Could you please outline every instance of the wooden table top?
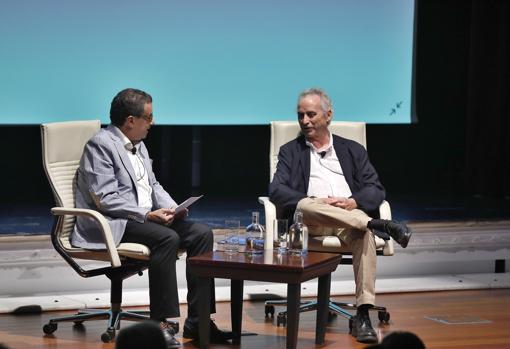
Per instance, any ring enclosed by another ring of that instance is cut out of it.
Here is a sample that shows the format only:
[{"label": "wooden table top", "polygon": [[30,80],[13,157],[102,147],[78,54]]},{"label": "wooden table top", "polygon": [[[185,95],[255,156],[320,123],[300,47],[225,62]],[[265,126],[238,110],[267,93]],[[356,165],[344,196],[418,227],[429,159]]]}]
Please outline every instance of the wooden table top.
[{"label": "wooden table top", "polygon": [[229,255],[224,252],[214,251],[197,256],[189,258],[189,261],[192,271],[199,276],[223,278],[247,280],[252,280],[276,282],[288,283],[301,282],[329,273],[333,272],[341,261],[342,256],[339,254],[316,252],[309,252],[305,256],[282,255],[275,252],[252,256],[244,253],[236,253]]}]

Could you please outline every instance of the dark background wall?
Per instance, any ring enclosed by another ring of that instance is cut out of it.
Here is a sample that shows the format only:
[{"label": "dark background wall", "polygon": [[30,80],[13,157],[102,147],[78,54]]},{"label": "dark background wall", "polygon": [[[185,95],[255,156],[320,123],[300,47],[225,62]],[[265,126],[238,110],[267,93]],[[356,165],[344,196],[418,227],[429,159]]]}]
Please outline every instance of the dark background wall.
[{"label": "dark background wall", "polygon": [[[367,125],[369,155],[387,189],[389,198],[401,198],[413,200],[455,197],[462,198],[476,194],[466,182],[466,143],[466,129],[470,60],[470,45],[473,3],[466,1],[419,1],[417,6],[416,71],[416,106],[418,123],[409,125]],[[155,126],[151,131],[146,143],[153,158],[156,173],[162,183],[179,202],[193,191],[205,193],[210,197],[234,198],[239,197],[254,197],[267,192],[268,177],[269,125],[256,126]],[[42,168],[39,126],[2,126],[2,147],[4,156],[0,180],[4,185],[0,201],[3,206],[15,203],[31,203],[51,206],[53,202]],[[199,166],[200,185],[194,188],[191,169],[193,161]],[[104,106],[107,114],[109,106]]]}]

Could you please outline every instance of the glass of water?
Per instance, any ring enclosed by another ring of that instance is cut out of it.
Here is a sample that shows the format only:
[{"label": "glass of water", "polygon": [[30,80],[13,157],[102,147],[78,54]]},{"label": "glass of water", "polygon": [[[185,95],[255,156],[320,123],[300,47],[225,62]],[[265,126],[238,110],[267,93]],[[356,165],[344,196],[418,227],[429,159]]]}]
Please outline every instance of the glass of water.
[{"label": "glass of water", "polygon": [[280,254],[286,254],[288,249],[288,223],[287,219],[274,219],[274,228],[273,232],[274,240],[274,246]]},{"label": "glass of water", "polygon": [[226,232],[225,237],[225,246],[224,251],[228,254],[233,254],[239,252],[239,240],[240,224],[240,220],[226,220],[225,223]]}]

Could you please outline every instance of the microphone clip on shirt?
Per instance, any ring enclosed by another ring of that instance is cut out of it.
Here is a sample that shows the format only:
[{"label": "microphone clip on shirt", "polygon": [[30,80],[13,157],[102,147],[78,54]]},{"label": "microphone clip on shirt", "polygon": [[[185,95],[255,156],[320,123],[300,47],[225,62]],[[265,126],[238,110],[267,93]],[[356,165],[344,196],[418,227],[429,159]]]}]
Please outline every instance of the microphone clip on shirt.
[{"label": "microphone clip on shirt", "polygon": [[125,143],[124,147],[125,147],[126,150],[130,152],[134,155],[136,155],[137,151],[137,149],[134,143],[130,142],[129,143]]},{"label": "microphone clip on shirt", "polygon": [[142,180],[145,176],[146,175],[146,171],[144,163],[142,159],[137,151],[137,147],[132,143],[126,143],[125,147],[127,151],[131,152],[131,154],[135,156],[135,160],[131,162],[133,166],[137,168],[135,171],[136,177],[137,182]]},{"label": "microphone clip on shirt", "polygon": [[324,164],[323,161],[328,161],[324,159],[324,158],[327,153],[327,151],[318,152],[318,153],[320,156],[319,161],[319,165],[335,174],[342,176],[344,176],[345,175],[341,172],[343,171],[337,171]]}]

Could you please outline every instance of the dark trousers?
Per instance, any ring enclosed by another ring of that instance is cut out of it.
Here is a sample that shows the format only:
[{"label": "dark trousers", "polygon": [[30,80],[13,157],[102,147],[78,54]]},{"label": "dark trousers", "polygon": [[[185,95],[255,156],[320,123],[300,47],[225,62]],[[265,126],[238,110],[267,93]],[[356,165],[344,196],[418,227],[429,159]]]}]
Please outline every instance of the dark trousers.
[{"label": "dark trousers", "polygon": [[[176,220],[171,226],[166,226],[149,221],[142,223],[129,220],[121,242],[130,242],[143,244],[149,248],[151,252],[148,269],[149,273],[150,318],[160,321],[166,318],[172,318],[180,316],[176,272],[177,253],[179,249],[185,249],[189,258],[213,250],[213,232],[207,225],[189,222],[185,220]],[[198,318],[198,307],[197,278],[190,273],[188,263],[186,263],[186,267],[188,314],[188,319],[195,322]],[[214,282],[212,282],[211,297],[211,313],[215,313],[215,305]]]}]

